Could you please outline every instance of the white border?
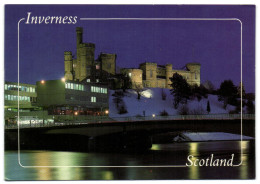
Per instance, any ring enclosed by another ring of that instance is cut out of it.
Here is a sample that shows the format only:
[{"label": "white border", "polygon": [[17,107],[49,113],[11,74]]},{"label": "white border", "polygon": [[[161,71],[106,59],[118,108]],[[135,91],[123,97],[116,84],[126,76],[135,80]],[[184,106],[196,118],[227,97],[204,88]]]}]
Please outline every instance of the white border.
[{"label": "white border", "polygon": [[[203,21],[208,21],[212,20],[219,21],[223,20],[226,21],[239,21],[241,26],[241,56],[240,54],[241,60],[241,83],[242,81],[242,33],[242,29],[243,25],[241,20],[237,18],[80,18],[80,20],[148,20],[152,21],[157,20],[175,20],[180,21],[178,20]],[[185,165],[177,165],[149,166],[25,166],[21,164],[20,151],[20,125],[19,100],[19,88],[18,90],[18,162],[21,167],[26,168],[33,168],[38,167],[36,168],[43,167],[70,167],[106,167],[104,168],[113,167],[118,167],[116,168],[123,167],[150,167],[148,168],[157,167],[188,167]],[[242,87],[241,90],[241,133],[240,148],[241,152],[240,163],[236,165],[233,165],[233,167],[237,167],[242,165],[243,161],[243,156],[242,143],[243,139],[242,130],[242,109]],[[19,57],[20,59],[19,50],[19,41],[20,23],[26,18],[23,18],[18,21],[18,87],[19,85]]]}]

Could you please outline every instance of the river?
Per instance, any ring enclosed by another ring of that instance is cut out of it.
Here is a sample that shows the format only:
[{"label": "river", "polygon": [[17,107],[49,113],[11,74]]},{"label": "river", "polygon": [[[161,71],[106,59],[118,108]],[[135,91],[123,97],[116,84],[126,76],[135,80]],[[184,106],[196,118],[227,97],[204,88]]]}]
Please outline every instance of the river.
[{"label": "river", "polygon": [[[115,152],[111,153],[77,152],[51,151],[37,150],[31,150],[21,151],[20,155],[15,151],[5,151],[5,174],[6,180],[118,180],[125,179],[129,180],[138,179],[144,179],[148,180],[153,179],[251,179],[255,178],[255,155],[254,142],[250,141],[216,141],[212,142],[187,142],[167,144],[153,144],[152,148],[146,152],[130,153],[119,153]],[[205,159],[212,154],[214,154],[214,158],[225,159],[230,158],[231,154],[234,154],[234,164],[239,164],[242,157],[243,161],[241,166],[223,167],[194,167],[196,166],[188,167],[184,165],[187,163],[187,156],[192,155],[196,158]],[[25,167],[21,167],[18,163],[18,156],[20,156],[20,163]],[[242,147],[242,156],[241,154]]]}]

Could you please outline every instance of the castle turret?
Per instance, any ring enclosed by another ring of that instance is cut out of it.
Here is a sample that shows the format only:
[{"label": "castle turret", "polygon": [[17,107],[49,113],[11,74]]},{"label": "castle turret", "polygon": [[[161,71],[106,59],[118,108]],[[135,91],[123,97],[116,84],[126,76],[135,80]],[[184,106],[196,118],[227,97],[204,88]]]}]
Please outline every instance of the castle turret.
[{"label": "castle turret", "polygon": [[77,38],[77,49],[78,49],[80,44],[82,43],[83,37],[82,38],[83,32],[83,28],[82,27],[78,27],[76,28]]},{"label": "castle turret", "polygon": [[186,66],[187,70],[191,72],[190,76],[190,80],[188,80],[188,84],[189,82],[192,86],[193,85],[197,84],[199,87],[200,83],[200,73],[201,65],[198,63],[190,63],[186,64]]},{"label": "castle turret", "polygon": [[72,56],[72,52],[70,51],[65,51],[64,54],[64,64],[65,72],[64,76],[66,80],[73,80],[73,67]]},{"label": "castle turret", "polygon": [[170,78],[171,78],[173,74],[172,73],[172,64],[166,64],[165,69],[166,67],[166,88],[172,88],[170,86],[171,82]]}]

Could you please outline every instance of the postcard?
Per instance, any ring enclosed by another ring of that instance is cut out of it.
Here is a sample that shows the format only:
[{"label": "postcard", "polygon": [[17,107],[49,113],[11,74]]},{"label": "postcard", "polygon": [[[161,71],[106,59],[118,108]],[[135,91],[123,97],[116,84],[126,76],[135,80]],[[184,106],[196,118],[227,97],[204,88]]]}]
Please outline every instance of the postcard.
[{"label": "postcard", "polygon": [[255,5],[5,5],[5,57],[4,102],[5,180],[164,180],[243,179],[255,179],[255,20]]}]

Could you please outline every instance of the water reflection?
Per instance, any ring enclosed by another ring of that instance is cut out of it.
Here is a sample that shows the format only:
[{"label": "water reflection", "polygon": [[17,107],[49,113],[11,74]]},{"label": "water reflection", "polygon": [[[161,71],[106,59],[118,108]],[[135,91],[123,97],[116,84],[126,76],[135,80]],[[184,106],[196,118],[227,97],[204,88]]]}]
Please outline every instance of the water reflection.
[{"label": "water reflection", "polygon": [[[81,180],[102,179],[106,180],[121,179],[185,179],[222,178],[236,178],[246,179],[254,177],[254,156],[250,150],[250,145],[248,141],[243,141],[242,144],[238,141],[228,142],[200,142],[153,145],[150,151],[146,153],[134,154],[130,153],[126,154],[114,153],[95,153],[73,152],[51,151],[21,151],[21,161],[23,165],[30,166],[44,166],[46,167],[23,168],[18,165],[17,158],[17,152],[9,151],[5,152],[5,167],[6,177],[13,180]],[[193,155],[192,161],[198,158],[203,158],[208,157],[213,151],[217,157],[227,157],[235,151],[236,163],[240,162],[240,144],[243,149],[243,164],[239,167],[198,167],[194,166],[181,168],[156,168],[146,167],[142,168],[132,167],[121,168],[101,167],[83,167],[86,166],[137,166],[170,165],[185,165],[188,155]],[[49,166],[61,166],[59,167],[47,167]]]},{"label": "water reflection", "polygon": [[[197,158],[197,155],[199,155],[198,149],[199,145],[199,143],[195,142],[194,143],[190,143],[189,146],[189,154],[187,155],[191,155],[193,156],[191,160],[194,162]],[[189,169],[189,179],[200,179],[199,171],[199,167],[193,166],[188,167]]]}]

